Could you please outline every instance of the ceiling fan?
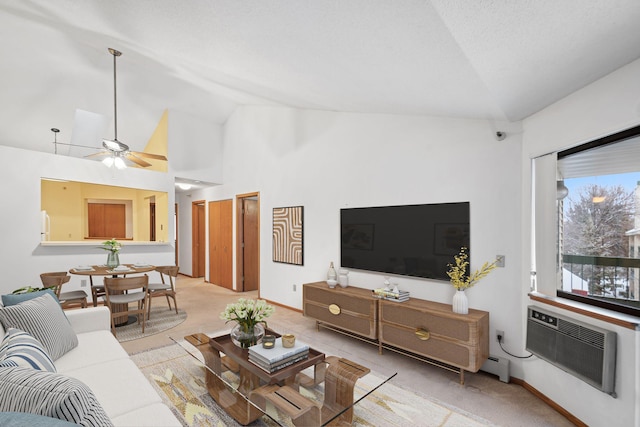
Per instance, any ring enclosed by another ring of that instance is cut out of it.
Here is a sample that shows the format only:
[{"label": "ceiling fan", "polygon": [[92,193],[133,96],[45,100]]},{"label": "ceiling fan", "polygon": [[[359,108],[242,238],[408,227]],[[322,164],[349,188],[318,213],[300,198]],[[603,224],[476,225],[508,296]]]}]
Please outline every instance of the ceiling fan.
[{"label": "ceiling fan", "polygon": [[123,169],[127,167],[127,163],[141,167],[148,167],[153,165],[143,159],[167,160],[167,156],[143,152],[131,151],[128,145],[118,140],[117,135],[117,102],[116,69],[116,63],[117,57],[121,56],[122,52],[109,47],[108,50],[113,56],[113,71],[114,93],[114,139],[102,139],[102,148],[86,146],[77,144],[62,143],[57,141],[57,134],[60,130],[53,128],[51,129],[56,137],[54,141],[56,145],[56,154],[58,144],[62,145],[102,150],[100,152],[84,156],[88,158],[103,157],[102,163],[109,167],[113,166],[119,169]]}]

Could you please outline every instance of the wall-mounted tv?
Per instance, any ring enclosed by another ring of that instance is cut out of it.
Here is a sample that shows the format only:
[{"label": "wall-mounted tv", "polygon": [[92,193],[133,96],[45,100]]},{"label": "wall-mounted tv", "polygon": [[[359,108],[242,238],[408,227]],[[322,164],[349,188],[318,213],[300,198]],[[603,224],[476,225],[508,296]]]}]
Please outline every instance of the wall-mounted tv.
[{"label": "wall-mounted tv", "polygon": [[454,262],[454,257],[463,246],[469,248],[470,240],[470,215],[469,202],[355,208],[343,208],[340,213],[341,239],[341,267],[440,280],[450,280],[447,275],[448,265]]}]

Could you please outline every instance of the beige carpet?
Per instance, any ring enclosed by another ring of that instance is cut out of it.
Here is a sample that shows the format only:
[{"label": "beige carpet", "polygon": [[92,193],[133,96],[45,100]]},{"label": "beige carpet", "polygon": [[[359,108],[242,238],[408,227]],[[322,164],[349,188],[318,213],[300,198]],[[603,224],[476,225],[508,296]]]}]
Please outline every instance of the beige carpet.
[{"label": "beige carpet", "polygon": [[168,330],[184,322],[187,318],[187,314],[184,310],[178,309],[178,315],[173,308],[171,310],[166,306],[151,307],[151,314],[145,325],[145,330],[142,334],[142,323],[135,322],[121,327],[116,327],[116,336],[119,342],[124,342],[146,337]]},{"label": "beige carpet", "polygon": [[[184,348],[176,344],[136,354],[131,357],[185,426],[193,427],[216,426],[240,426],[236,422],[217,406],[206,390],[204,382],[204,368],[200,362],[186,352]],[[489,422],[438,400],[406,390],[394,384],[392,379],[361,401],[355,408],[353,426],[410,426],[475,427],[494,425]],[[382,375],[372,372],[358,381],[355,393],[356,399],[385,379]],[[255,426],[267,426],[275,424],[267,417],[263,417],[250,425]],[[321,389],[300,390],[311,397],[323,391]]]}]

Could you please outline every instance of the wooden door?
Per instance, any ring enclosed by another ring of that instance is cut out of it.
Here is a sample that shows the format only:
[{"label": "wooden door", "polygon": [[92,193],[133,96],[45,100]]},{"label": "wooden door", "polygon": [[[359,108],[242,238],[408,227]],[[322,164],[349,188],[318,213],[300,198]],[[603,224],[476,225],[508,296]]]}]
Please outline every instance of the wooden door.
[{"label": "wooden door", "polygon": [[259,246],[258,242],[259,224],[259,208],[258,201],[254,199],[243,199],[243,271],[243,291],[250,291],[259,289]]},{"label": "wooden door", "polygon": [[206,247],[205,218],[205,201],[194,201],[192,204],[192,277],[205,277],[205,251]]},{"label": "wooden door", "polygon": [[156,241],[156,207],[155,203],[150,203],[149,208],[151,209],[149,210],[150,218],[149,222],[150,230],[149,228],[150,241]]},{"label": "wooden door", "polygon": [[108,239],[117,238],[122,239],[126,238],[126,209],[124,204],[92,203],[88,203],[88,238],[104,238]]},{"label": "wooden door", "polygon": [[259,192],[241,194],[236,196],[236,204],[237,208],[236,217],[236,274],[237,288],[243,291],[247,291],[259,289],[260,283],[259,277],[260,267],[260,241],[259,237],[260,223]]},{"label": "wooden door", "polygon": [[232,214],[233,204],[232,200],[217,201],[209,202],[209,282],[229,289],[233,289],[233,279],[232,272],[233,268],[232,237]]}]

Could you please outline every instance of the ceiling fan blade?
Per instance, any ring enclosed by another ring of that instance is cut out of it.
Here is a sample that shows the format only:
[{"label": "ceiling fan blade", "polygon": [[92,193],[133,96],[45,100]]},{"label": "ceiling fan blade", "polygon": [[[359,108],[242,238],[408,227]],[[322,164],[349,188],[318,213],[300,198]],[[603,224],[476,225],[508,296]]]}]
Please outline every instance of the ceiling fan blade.
[{"label": "ceiling fan blade", "polygon": [[143,152],[130,152],[133,153],[139,157],[148,158],[158,160],[167,160],[167,157],[162,155],[155,154]]},{"label": "ceiling fan blade", "polygon": [[129,152],[125,154],[126,159],[136,164],[141,167],[146,167],[153,166],[149,163],[137,157],[137,156],[130,152]]},{"label": "ceiling fan blade", "polygon": [[96,153],[95,153],[84,156],[84,158],[89,158],[102,157],[111,156],[112,154],[106,151],[101,151]]}]

